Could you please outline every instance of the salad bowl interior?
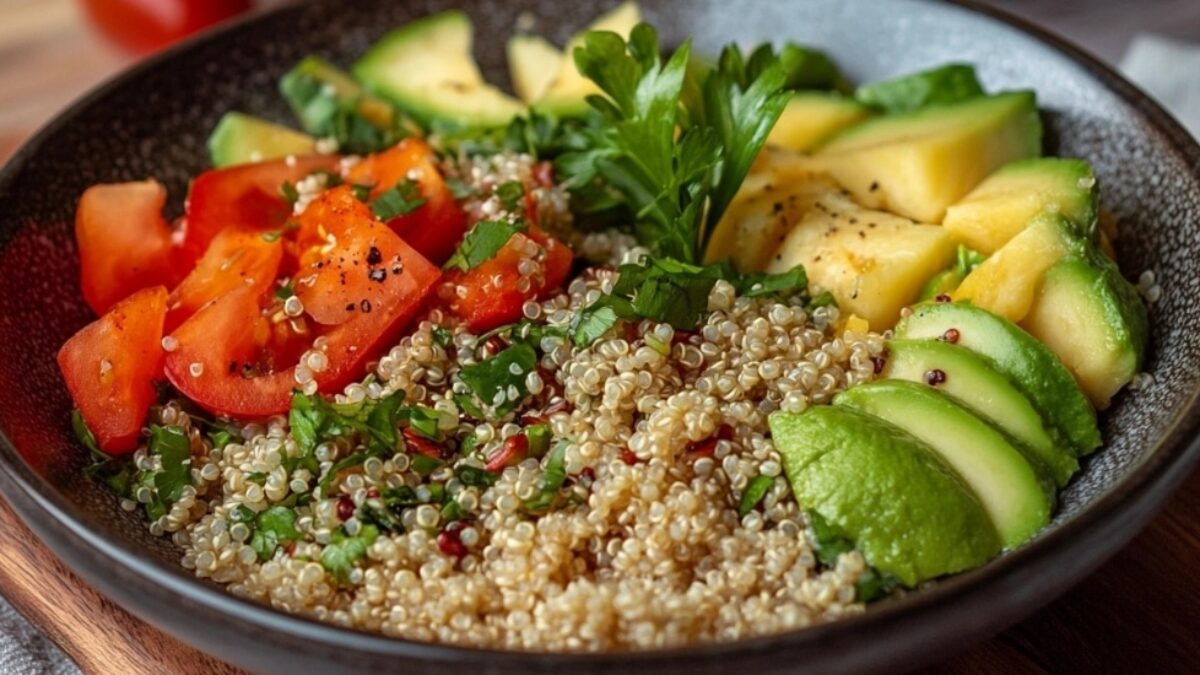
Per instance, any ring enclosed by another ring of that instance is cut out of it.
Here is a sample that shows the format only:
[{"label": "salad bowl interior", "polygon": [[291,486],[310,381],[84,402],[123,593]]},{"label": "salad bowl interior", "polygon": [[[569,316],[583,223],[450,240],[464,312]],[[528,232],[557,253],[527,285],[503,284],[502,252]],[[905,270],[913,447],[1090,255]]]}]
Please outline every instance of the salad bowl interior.
[{"label": "salad bowl interior", "polygon": [[432,646],[356,633],[277,613],[231,596],[186,574],[170,541],[149,535],[139,516],[118,509],[115,496],[82,475],[89,458],[69,429],[70,401],[53,359],[62,342],[92,317],[79,292],[72,218],[79,195],[90,184],[157,178],[169,189],[168,216],[179,215],[189,178],[207,167],[204,139],[224,112],[235,108],[280,122],[289,116],[275,83],[293,63],[313,52],[345,65],[388,29],[428,13],[459,6],[475,21],[477,59],[491,82],[508,87],[503,43],[523,14],[536,17],[534,29],[561,44],[598,9],[544,0],[428,0],[343,3],[328,1],[294,6],[251,19],[154,57],[80,100],[39,133],[0,172],[0,408],[0,490],[31,527],[84,578],[142,618],[222,658],[260,670],[367,670],[404,667],[415,673],[458,662],[511,673],[558,669],[720,671],[735,663],[768,671],[799,666],[853,670],[917,664],[1009,623],[1075,582],[1131,537],[1195,460],[1200,384],[1200,305],[1194,302],[1200,264],[1200,147],[1156,104],[1094,60],[1046,35],[966,6],[909,0],[753,0],[647,0],[643,10],[669,45],[691,38],[700,52],[715,53],[725,43],[793,40],[827,50],[855,82],[881,78],[954,60],[974,64],[988,89],[1036,89],[1052,154],[1085,158],[1097,173],[1104,205],[1120,223],[1119,261],[1126,278],[1153,270],[1164,292],[1151,309],[1150,386],[1121,394],[1101,419],[1105,443],[1062,494],[1054,522],[1035,541],[976,571],[873,607],[863,616],[817,628],[736,643],[639,654],[567,655],[506,653]]}]

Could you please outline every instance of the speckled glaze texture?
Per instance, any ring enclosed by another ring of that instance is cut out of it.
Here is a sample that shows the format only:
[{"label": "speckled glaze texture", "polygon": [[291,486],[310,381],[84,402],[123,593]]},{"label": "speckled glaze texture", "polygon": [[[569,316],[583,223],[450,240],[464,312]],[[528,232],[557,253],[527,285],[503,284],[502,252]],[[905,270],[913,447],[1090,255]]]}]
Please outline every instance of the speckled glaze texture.
[{"label": "speckled glaze texture", "polygon": [[1006,625],[1062,591],[1109,556],[1141,526],[1195,459],[1200,348],[1200,148],[1155,105],[1107,70],[1071,49],[964,7],[907,0],[642,0],[648,16],[673,44],[692,35],[699,51],[713,53],[724,43],[793,39],[829,50],[854,80],[870,80],[952,60],[975,63],[989,89],[1034,88],[1045,116],[1049,152],[1088,159],[1101,181],[1104,205],[1121,221],[1120,264],[1128,277],[1153,269],[1165,291],[1152,310],[1152,345],[1146,368],[1156,379],[1147,391],[1121,394],[1103,420],[1106,443],[1064,493],[1054,525],[1034,542],[974,572],[938,584],[924,592],[878,605],[862,617],[804,631],[732,644],[636,655],[524,655],[429,646],[348,632],[252,605],[192,578],[177,567],[177,554],[166,541],[149,536],[139,519],[119,510],[113,496],[78,476],[86,455],[68,432],[69,401],[53,359],[58,346],[91,317],[79,294],[71,221],[76,200],[88,184],[156,177],[170,188],[172,215],[180,211],[188,178],[206,167],[205,137],[223,112],[235,109],[290,122],[274,83],[291,64],[313,51],[345,65],[386,30],[415,17],[455,5],[467,10],[475,21],[478,60],[493,81],[507,85],[503,43],[523,11],[537,16],[536,29],[561,43],[591,16],[613,1],[583,4],[538,0],[329,2],[282,9],[173,50],[87,96],[40,133],[0,172],[0,431],[0,488],[16,510],[80,574],[125,607],[191,643],[241,665],[268,672],[376,671],[441,672],[449,665],[495,672],[721,672],[733,667],[768,672],[804,666],[824,672],[889,669],[920,664]]}]

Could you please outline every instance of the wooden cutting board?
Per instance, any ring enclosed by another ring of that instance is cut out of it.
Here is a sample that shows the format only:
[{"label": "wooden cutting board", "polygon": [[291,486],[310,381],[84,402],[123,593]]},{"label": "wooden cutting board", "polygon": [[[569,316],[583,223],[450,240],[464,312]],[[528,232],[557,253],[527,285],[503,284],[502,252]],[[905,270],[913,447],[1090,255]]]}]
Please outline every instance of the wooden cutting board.
[{"label": "wooden cutting board", "polygon": [[[1200,473],[1196,473],[1144,533],[1102,569],[1058,601],[1012,629],[937,666],[930,672],[969,673],[1078,672],[1083,673],[1194,672],[1200,669],[1200,585],[1193,581],[1200,576]],[[0,500],[0,590],[22,614],[39,627],[88,673],[138,674],[230,674],[242,672],[175,640],[117,607],[67,570]],[[129,59],[104,43],[84,26],[76,3],[69,0],[0,0],[0,161],[4,160],[28,134],[81,92],[125,65]],[[1153,8],[1114,2],[1076,3],[1019,1],[1006,3],[1014,9],[1034,11],[1069,30],[1082,41],[1098,34],[1100,49],[1115,57],[1132,20],[1136,25],[1186,25],[1191,16],[1194,36],[1200,36],[1200,19],[1195,0],[1156,0]]]}]

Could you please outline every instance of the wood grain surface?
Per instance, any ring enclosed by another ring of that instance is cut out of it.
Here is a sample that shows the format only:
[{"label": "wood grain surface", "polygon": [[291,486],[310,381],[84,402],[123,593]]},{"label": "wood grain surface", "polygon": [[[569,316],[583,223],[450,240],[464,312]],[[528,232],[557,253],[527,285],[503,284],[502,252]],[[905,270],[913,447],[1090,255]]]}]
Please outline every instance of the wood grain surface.
[{"label": "wood grain surface", "polygon": [[[1017,626],[930,669],[934,673],[1188,673],[1200,670],[1200,485],[1200,472],[1194,474],[1149,527],[1111,561],[1066,595]],[[42,629],[87,673],[119,674],[204,673],[226,674],[240,671],[200,653],[131,616],[87,586],[56,559],[0,500],[0,591],[27,618]],[[128,57],[99,39],[85,27],[76,4],[68,0],[0,0],[0,161],[9,156],[26,136],[72,99],[128,62]],[[1138,3],[1012,0],[995,3],[1039,19],[1112,60],[1116,59],[1138,26],[1200,40],[1200,3],[1196,0],[1146,0]]]}]

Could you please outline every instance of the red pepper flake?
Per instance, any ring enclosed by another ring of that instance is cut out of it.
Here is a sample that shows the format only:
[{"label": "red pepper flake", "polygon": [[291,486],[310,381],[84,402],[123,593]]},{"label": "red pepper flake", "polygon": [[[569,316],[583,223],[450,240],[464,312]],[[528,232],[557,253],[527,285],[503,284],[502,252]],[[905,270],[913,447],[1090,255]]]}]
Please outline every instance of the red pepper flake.
[{"label": "red pepper flake", "polygon": [[499,451],[488,460],[484,467],[490,472],[497,473],[506,467],[516,463],[525,458],[528,452],[529,444],[528,437],[523,433],[519,433],[506,439]]},{"label": "red pepper flake", "polygon": [[503,338],[498,335],[493,335],[486,341],[485,345],[492,355],[496,354],[507,348],[508,344]]},{"label": "red pepper flake", "polygon": [[348,496],[342,495],[337,502],[337,516],[342,521],[346,521],[353,517],[356,511],[356,507],[352,499]]},{"label": "red pepper flake", "polygon": [[628,465],[634,465],[638,463],[639,459],[635,453],[628,448],[623,448],[620,453],[620,457],[623,462]]},{"label": "red pepper flake", "polygon": [[555,177],[554,174],[554,166],[552,162],[548,161],[543,161],[536,164],[533,168],[533,178],[538,185],[545,188],[550,188],[554,186]]},{"label": "red pepper flake", "polygon": [[469,552],[466,546],[461,540],[460,533],[464,526],[460,521],[455,521],[450,523],[437,535],[436,542],[441,553],[448,556],[459,558],[465,557]]},{"label": "red pepper flake", "polygon": [[419,435],[416,431],[409,427],[405,427],[402,432],[406,445],[411,450],[435,459],[443,459],[443,449],[436,443]]},{"label": "red pepper flake", "polygon": [[961,336],[959,330],[954,328],[948,328],[941,337],[941,340],[955,345],[959,340]]},{"label": "red pepper flake", "polygon": [[703,457],[710,457],[714,456],[716,447],[720,439],[715,436],[702,441],[691,443],[685,452],[685,456],[690,460],[694,461]]},{"label": "red pepper flake", "polygon": [[925,382],[931,386],[936,386],[944,383],[948,379],[945,371],[938,369],[932,369],[925,373]]},{"label": "red pepper flake", "polygon": [[951,296],[947,294],[943,293],[939,294],[934,298],[937,303],[947,303],[951,302]]}]

